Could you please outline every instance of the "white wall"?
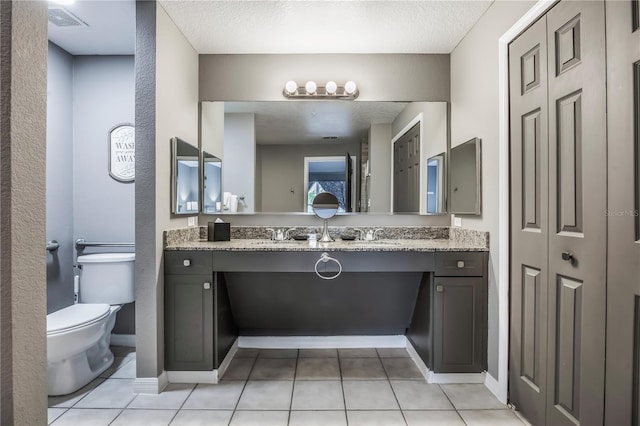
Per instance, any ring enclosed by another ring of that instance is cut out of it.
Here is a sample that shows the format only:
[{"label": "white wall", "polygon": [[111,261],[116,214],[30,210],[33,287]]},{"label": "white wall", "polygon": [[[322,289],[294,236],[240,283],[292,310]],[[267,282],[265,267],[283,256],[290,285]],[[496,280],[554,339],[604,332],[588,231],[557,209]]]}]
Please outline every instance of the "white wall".
[{"label": "white wall", "polygon": [[370,192],[370,207],[369,212],[389,212],[391,204],[391,184],[392,180],[391,175],[392,174],[390,157],[392,132],[392,126],[390,122],[389,124],[372,124],[369,130],[369,150],[371,183]]},{"label": "white wall", "polygon": [[224,116],[224,150],[223,173],[223,190],[244,198],[244,202],[238,201],[238,212],[255,212],[255,171],[256,159],[255,136],[255,115],[251,113],[232,113]]},{"label": "white wall", "polygon": [[462,216],[462,227],[490,231],[489,304],[488,373],[498,380],[498,300],[497,291],[499,226],[498,221],[498,155],[499,151],[498,142],[499,127],[498,118],[498,39],[535,3],[531,1],[496,1],[492,5],[451,54],[451,147],[456,146],[474,137],[481,137],[482,143],[482,216]]},{"label": "white wall", "polygon": [[201,102],[201,149],[223,160],[224,152],[224,102]]}]

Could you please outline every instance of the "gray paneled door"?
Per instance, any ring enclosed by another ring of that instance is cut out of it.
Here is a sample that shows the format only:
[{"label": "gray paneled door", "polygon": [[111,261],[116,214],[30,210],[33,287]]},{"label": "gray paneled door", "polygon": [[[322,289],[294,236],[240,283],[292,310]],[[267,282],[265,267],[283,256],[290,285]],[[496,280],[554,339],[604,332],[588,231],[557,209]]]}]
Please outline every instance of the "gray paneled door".
[{"label": "gray paneled door", "polygon": [[[604,5],[603,1],[583,2],[564,1],[559,3],[523,35],[533,41],[511,56],[512,100],[512,128],[512,218],[511,366],[510,399],[535,424],[563,425],[586,424],[602,424],[604,420],[604,385],[606,282],[606,226],[605,212],[607,199]],[[540,87],[544,92],[544,72],[547,78],[547,106],[526,103],[526,93],[536,91],[532,84],[539,77]],[[546,70],[541,55],[546,42]],[[543,242],[546,235],[549,241],[546,250]],[[546,39],[542,33],[541,26],[546,26]],[[545,135],[545,120],[548,120],[548,131]],[[538,205],[541,217],[536,219]],[[537,35],[527,36],[529,30]]]},{"label": "gray paneled door", "polygon": [[511,133],[510,153],[511,157],[511,292],[509,394],[510,399],[532,424],[544,424],[545,414],[547,379],[547,305],[548,283],[548,142],[546,18],[544,16],[509,46]]},{"label": "gray paneled door", "polygon": [[640,197],[640,2],[636,1],[609,1],[605,3],[607,24],[608,134],[608,195],[607,218],[608,226],[607,249],[607,344],[605,421],[606,425],[640,425],[640,230],[640,220],[638,216]]}]

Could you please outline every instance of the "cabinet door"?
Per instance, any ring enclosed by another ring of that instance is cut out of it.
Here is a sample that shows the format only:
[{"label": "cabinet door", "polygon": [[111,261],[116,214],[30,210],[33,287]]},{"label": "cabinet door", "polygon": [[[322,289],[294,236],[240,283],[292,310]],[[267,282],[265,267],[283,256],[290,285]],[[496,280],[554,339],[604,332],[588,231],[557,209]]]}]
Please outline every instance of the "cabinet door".
[{"label": "cabinet door", "polygon": [[213,316],[213,302],[212,275],[165,275],[165,370],[183,371],[198,370],[212,370],[214,361],[213,329],[214,325]]},{"label": "cabinet door", "polygon": [[433,319],[434,323],[433,368],[436,373],[456,373],[479,372],[484,370],[483,359],[484,344],[483,333],[484,304],[483,277],[435,277],[434,282],[434,302]]}]

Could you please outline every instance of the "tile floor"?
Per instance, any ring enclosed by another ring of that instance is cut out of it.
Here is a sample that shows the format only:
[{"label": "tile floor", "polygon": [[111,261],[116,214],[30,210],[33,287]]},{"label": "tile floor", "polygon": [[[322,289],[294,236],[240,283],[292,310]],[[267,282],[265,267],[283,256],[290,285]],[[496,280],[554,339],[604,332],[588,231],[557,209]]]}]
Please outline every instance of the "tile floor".
[{"label": "tile floor", "polygon": [[56,426],[67,425],[95,426],[104,425],[150,426],[181,425],[254,425],[259,426],[282,425],[347,425],[351,426],[398,425],[523,425],[516,415],[499,402],[482,384],[448,385],[427,384],[404,349],[365,349],[275,350],[240,349],[219,385],[170,384],[160,395],[134,394],[132,390],[135,373],[135,352],[128,348],[114,347],[115,363],[110,369],[84,388],[71,395],[49,398],[49,424]]}]

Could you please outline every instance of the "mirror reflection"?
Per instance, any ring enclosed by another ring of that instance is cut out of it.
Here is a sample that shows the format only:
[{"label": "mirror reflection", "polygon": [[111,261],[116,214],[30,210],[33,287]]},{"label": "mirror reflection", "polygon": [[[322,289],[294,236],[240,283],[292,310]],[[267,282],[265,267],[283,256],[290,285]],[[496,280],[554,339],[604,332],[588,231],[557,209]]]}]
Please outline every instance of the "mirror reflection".
[{"label": "mirror reflection", "polygon": [[199,210],[199,171],[200,157],[198,148],[177,137],[171,138],[172,160],[172,213],[177,215],[198,214]]},{"label": "mirror reflection", "polygon": [[214,213],[222,211],[222,164],[221,159],[203,150],[202,155],[203,185],[203,194],[202,199],[203,209],[203,213]]},{"label": "mirror reflection", "polygon": [[[427,214],[426,162],[429,157],[447,151],[447,102],[419,102],[297,101],[278,102],[202,102],[202,148],[222,160],[222,193],[234,194],[240,201],[237,213],[272,212],[312,212],[312,198],[323,191],[335,194],[339,203],[339,212],[410,212]],[[400,137],[417,125],[422,130],[415,143],[417,155],[414,159],[418,165],[414,174],[414,185],[394,185],[393,169],[394,145]],[[414,201],[413,209],[394,207],[393,198],[400,190]]]},{"label": "mirror reflection", "polygon": [[427,192],[427,213],[434,214],[440,214],[446,212],[444,193],[445,183],[445,153],[441,153],[441,154],[431,157],[427,161],[427,180],[426,184]]},{"label": "mirror reflection", "polygon": [[481,211],[481,144],[479,138],[474,138],[466,142],[451,149],[450,158],[451,199],[450,204],[450,212],[458,214],[472,214],[479,215]]}]

